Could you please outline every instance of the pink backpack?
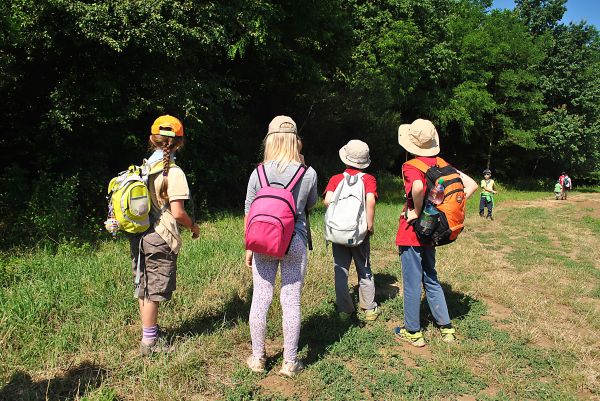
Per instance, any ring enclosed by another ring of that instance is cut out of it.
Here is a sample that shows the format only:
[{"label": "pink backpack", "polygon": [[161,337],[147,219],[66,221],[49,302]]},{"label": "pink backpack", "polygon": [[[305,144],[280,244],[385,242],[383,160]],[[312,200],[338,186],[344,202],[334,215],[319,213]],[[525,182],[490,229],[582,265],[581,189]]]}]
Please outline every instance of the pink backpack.
[{"label": "pink backpack", "polygon": [[292,190],[302,178],[307,169],[305,165],[300,166],[289,183],[283,188],[271,187],[266,175],[264,165],[260,164],[257,168],[258,177],[261,187],[252,203],[248,214],[245,235],[246,249],[255,252],[272,256],[281,259],[287,252],[291,243],[297,217],[295,201],[292,194]]}]

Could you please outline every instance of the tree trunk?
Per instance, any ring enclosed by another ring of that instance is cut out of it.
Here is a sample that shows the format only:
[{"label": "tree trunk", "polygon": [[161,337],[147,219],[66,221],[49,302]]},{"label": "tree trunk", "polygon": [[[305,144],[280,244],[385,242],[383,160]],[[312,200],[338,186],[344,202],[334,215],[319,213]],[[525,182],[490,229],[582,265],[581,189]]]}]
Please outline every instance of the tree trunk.
[{"label": "tree trunk", "polygon": [[491,156],[493,143],[494,131],[494,123],[495,122],[491,121],[491,129],[489,137],[489,146],[488,151],[486,168],[489,169],[490,169],[491,163]]}]

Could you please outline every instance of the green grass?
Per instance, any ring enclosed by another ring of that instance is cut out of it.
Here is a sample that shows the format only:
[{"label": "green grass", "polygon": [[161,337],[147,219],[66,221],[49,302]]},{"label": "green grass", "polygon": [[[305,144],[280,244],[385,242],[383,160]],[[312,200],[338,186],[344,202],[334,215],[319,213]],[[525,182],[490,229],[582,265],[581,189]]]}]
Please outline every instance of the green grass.
[{"label": "green grass", "polygon": [[[460,341],[450,347],[441,341],[425,302],[421,311],[428,347],[418,351],[395,340],[392,327],[402,323],[401,270],[394,239],[402,203],[399,180],[389,177],[382,180],[382,200],[377,207],[376,234],[371,244],[378,299],[384,310],[379,320],[371,324],[339,321],[335,312],[331,256],[320,231],[324,208],[318,208],[312,215],[315,249],[311,254],[303,296],[303,322],[299,353],[309,364],[305,372],[293,380],[275,376],[281,362],[281,313],[277,295],[269,313],[267,350],[269,355],[268,374],[254,375],[245,368],[245,358],[250,352],[248,317],[251,299],[251,273],[243,264],[242,217],[224,215],[204,224],[199,242],[187,237],[178,262],[178,288],[172,301],[162,305],[159,320],[178,346],[176,353],[142,360],[137,354],[140,326],[133,290],[128,244],[124,238],[103,242],[96,247],[61,244],[56,251],[42,249],[0,256],[0,400],[189,400],[212,399],[239,400],[364,400],[454,399],[466,394],[482,400],[535,399],[566,400],[598,394],[599,387],[587,380],[597,365],[582,362],[600,356],[586,327],[600,328],[600,318],[592,302],[600,302],[600,271],[593,253],[567,251],[597,241],[600,234],[598,219],[588,215],[570,220],[565,217],[578,214],[575,201],[555,205],[542,203],[552,194],[506,191],[496,198],[496,222],[469,217],[466,231],[456,243],[438,250],[438,270]],[[546,307],[551,319],[565,317],[559,303],[576,312],[567,325],[581,331],[581,349],[562,340],[561,334],[544,344],[540,339],[553,333],[545,327],[547,320],[525,294],[538,294],[550,302]],[[468,204],[469,216],[477,215],[477,195]],[[539,291],[534,287],[541,282],[562,282],[562,286],[543,285]],[[504,315],[492,309],[500,303],[511,312]],[[551,223],[557,215],[569,223]]]}]

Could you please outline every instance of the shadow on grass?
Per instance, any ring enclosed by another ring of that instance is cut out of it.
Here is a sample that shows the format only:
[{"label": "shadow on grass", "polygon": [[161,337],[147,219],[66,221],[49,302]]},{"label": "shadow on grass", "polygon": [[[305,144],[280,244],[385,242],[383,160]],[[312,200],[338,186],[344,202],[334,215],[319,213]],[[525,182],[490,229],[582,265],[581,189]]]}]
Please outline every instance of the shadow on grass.
[{"label": "shadow on grass", "polygon": [[[469,313],[473,304],[477,303],[477,300],[463,293],[454,291],[451,285],[446,283],[441,283],[448,308],[450,318],[452,321],[464,319]],[[429,322],[436,324],[435,320],[432,315],[427,302],[423,301],[421,304],[421,321],[422,327],[426,327]]]},{"label": "shadow on grass", "polygon": [[[377,273],[373,276],[375,284],[375,301],[380,304],[397,297],[399,293],[399,287],[395,285],[398,281],[398,278],[394,275],[389,274],[385,273]],[[355,292],[359,291],[358,290],[358,286],[355,286]]]},{"label": "shadow on grass", "polygon": [[359,325],[359,321],[353,316],[347,319],[341,319],[333,306],[328,312],[316,314],[312,316],[302,326],[298,349],[302,349],[304,346],[308,346],[308,354],[304,360],[307,365],[313,364],[323,357],[327,352],[329,347],[340,340],[349,329],[353,326]]},{"label": "shadow on grass", "polygon": [[249,287],[243,300],[236,292],[225,304],[220,310],[214,311],[208,315],[202,314],[186,320],[181,323],[178,328],[166,329],[167,337],[175,337],[193,335],[209,334],[220,330],[229,328],[234,326],[237,321],[242,321],[247,322],[249,317],[252,295],[252,287]]},{"label": "shadow on grass", "polygon": [[[25,401],[36,401],[40,400],[56,401],[68,399],[81,399],[86,393],[99,387],[108,376],[108,370],[91,362],[84,362],[66,371],[63,375],[44,380],[34,381],[30,375],[24,372],[20,371],[15,372],[10,379],[9,383],[4,386],[0,391],[0,401],[12,401],[16,400]],[[111,399],[116,401],[120,399],[113,396]]]},{"label": "shadow on grass", "polygon": [[[353,315],[347,319],[340,318],[334,305],[326,311],[313,315],[302,325],[301,336],[299,343],[299,349],[308,346],[308,353],[304,361],[309,365],[315,363],[326,355],[330,347],[341,339],[351,327],[360,326],[364,324]],[[376,289],[375,299],[378,304],[382,303],[397,296],[399,291],[398,287],[394,285],[398,280],[395,276],[388,274],[375,274],[374,278]],[[358,296],[358,285],[353,288],[351,295],[356,303]]]}]

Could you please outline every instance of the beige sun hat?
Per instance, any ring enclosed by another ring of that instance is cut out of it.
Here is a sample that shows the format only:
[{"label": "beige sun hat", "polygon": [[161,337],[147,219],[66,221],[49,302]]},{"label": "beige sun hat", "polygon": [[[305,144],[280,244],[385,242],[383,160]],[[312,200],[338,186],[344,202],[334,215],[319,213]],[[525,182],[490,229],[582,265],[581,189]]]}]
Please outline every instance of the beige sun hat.
[{"label": "beige sun hat", "polygon": [[419,156],[435,156],[440,152],[439,137],[434,125],[430,120],[418,119],[411,124],[401,124],[398,131],[398,140],[400,145],[407,151],[412,154]]},{"label": "beige sun hat", "polygon": [[359,140],[351,140],[339,150],[339,155],[341,159],[346,165],[354,167],[358,169],[364,169],[368,167],[371,162],[369,154],[369,149],[368,145],[364,142]]},{"label": "beige sun hat", "polygon": [[288,116],[280,115],[277,116],[269,123],[267,135],[277,133],[290,133],[297,134],[297,126],[293,119]]}]

